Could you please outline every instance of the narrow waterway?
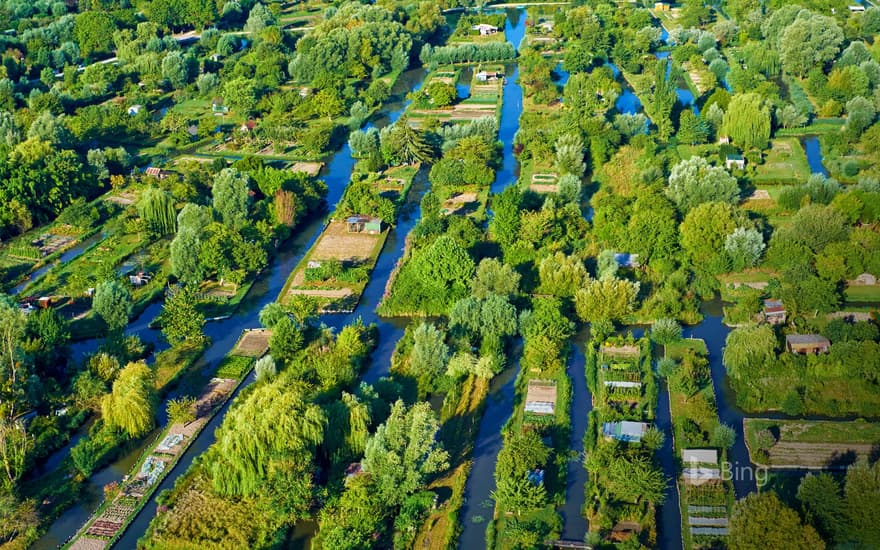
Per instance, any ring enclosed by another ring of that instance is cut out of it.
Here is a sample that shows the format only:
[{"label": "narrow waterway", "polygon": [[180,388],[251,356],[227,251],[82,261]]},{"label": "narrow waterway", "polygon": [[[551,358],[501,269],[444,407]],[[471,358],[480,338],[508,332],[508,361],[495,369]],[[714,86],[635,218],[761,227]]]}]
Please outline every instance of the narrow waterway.
[{"label": "narrow waterway", "polygon": [[821,174],[827,177],[829,174],[823,163],[823,156],[821,152],[821,146],[817,136],[808,136],[801,139],[801,144],[804,149],[811,174]]},{"label": "narrow waterway", "polygon": [[[485,532],[487,524],[493,520],[495,506],[490,494],[495,490],[494,474],[497,457],[503,443],[501,429],[513,413],[514,387],[520,364],[516,363],[511,365],[492,380],[486,405],[475,442],[471,468],[465,487],[463,504],[459,514],[462,529],[458,546],[461,550],[474,550],[486,547]],[[499,193],[514,182],[518,174],[518,163],[513,152],[513,141],[518,130],[522,107],[522,90],[517,81],[518,67],[509,65],[506,72],[507,77],[503,89],[503,100],[499,130],[499,137],[503,145],[502,166],[490,188],[493,194]],[[516,10],[506,9],[505,38],[518,48],[524,38],[526,15],[522,8]]]},{"label": "narrow waterway", "polygon": [[728,462],[736,497],[740,499],[757,490],[756,477],[744,439],[743,426],[744,412],[736,406],[735,396],[727,381],[726,369],[723,364],[723,350],[727,335],[731,330],[722,323],[723,315],[720,300],[703,304],[704,321],[693,328],[685,328],[684,333],[686,337],[700,338],[704,340],[708,350],[712,382],[720,422],[731,426],[736,432],[736,441],[733,447],[728,450]]},{"label": "narrow waterway", "polygon": [[585,346],[589,339],[589,332],[585,328],[574,339],[567,368],[567,373],[571,381],[572,399],[570,408],[571,428],[569,452],[570,456],[567,467],[565,503],[560,509],[563,522],[562,540],[583,541],[589,525],[582,511],[585,501],[585,485],[587,481],[587,471],[584,465],[584,437],[588,426],[589,414],[592,409],[592,396],[587,388],[585,374]]},{"label": "narrow waterway", "polygon": [[[212,342],[198,362],[204,368],[214,367],[232,349],[243,330],[259,327],[259,311],[267,304],[274,301],[282,289],[289,275],[305,253],[314,243],[324,226],[323,220],[315,220],[298,230],[275,256],[270,265],[257,280],[232,317],[205,325],[205,332]],[[47,533],[32,547],[41,550],[54,548],[64,543],[85,523],[100,501],[103,486],[113,481],[119,482],[130,470],[139,455],[156,436],[152,434],[126,456],[91,476],[85,489],[86,496],[56,520]],[[328,211],[333,211],[350,179],[351,171],[355,163],[347,143],[333,157],[321,176],[328,188],[327,201]],[[370,124],[381,127],[395,121],[401,116],[406,105],[404,94],[421,85],[425,73],[421,68],[404,72],[398,79],[392,91],[396,99],[386,104]],[[231,398],[187,450],[180,461],[159,486],[159,491],[171,487],[178,477],[185,472],[195,457],[205,451],[214,440],[214,431],[221,424],[230,403]],[[126,334],[138,335],[142,340],[164,346],[159,332],[148,327],[161,311],[162,305],[158,302],[151,305],[127,327]],[[117,544],[119,548],[135,548],[137,540],[155,515],[156,507],[155,497],[144,508]],[[72,345],[72,356],[77,359],[97,349],[102,340],[88,340]],[[164,402],[160,411],[160,419],[164,424]],[[254,379],[250,376],[241,387],[247,386]]]},{"label": "narrow waterway", "polygon": [[31,284],[36,281],[57,265],[62,265],[71,261],[82,254],[92,246],[102,239],[104,235],[100,230],[89,237],[83,240],[64,252],[55,260],[47,263],[26,276],[22,281],[9,290],[8,294],[13,295],[18,295],[27,287]]},{"label": "narrow waterway", "polygon": [[682,525],[679,494],[677,488],[677,480],[678,474],[676,457],[674,451],[673,426],[670,405],[670,398],[666,383],[658,380],[659,388],[655,424],[656,428],[664,434],[664,444],[657,452],[658,457],[662,471],[669,481],[664,495],[665,499],[663,504],[659,506],[657,511],[658,529],[658,542],[661,550],[682,550]]}]

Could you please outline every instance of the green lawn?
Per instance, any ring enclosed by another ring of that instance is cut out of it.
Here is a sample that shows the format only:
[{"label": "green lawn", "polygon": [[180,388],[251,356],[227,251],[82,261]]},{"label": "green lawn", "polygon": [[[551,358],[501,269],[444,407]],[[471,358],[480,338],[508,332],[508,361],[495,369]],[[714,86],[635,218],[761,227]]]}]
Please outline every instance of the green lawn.
[{"label": "green lawn", "polygon": [[845,292],[846,302],[880,302],[880,285],[876,285],[872,286],[850,286],[846,288]]}]

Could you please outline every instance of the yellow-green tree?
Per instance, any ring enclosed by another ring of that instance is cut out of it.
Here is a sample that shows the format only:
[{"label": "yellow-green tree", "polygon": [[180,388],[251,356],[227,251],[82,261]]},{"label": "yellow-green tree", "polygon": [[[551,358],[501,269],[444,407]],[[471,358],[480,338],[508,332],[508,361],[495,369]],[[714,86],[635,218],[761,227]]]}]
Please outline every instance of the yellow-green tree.
[{"label": "yellow-green tree", "polygon": [[103,418],[106,425],[123,430],[132,437],[138,437],[148,433],[154,424],[157,396],[154,384],[154,374],[151,368],[142,361],[130,363],[123,369],[119,373],[113,384],[112,392],[103,398],[101,405]]}]

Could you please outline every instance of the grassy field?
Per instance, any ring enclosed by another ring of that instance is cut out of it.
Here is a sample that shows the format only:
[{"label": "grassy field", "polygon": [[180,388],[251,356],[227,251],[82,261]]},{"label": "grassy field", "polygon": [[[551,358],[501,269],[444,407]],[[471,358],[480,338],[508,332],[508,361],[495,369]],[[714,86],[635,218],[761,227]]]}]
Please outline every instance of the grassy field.
[{"label": "grassy field", "polygon": [[678,342],[678,343],[666,345],[664,351],[666,356],[679,361],[687,350],[693,350],[702,355],[708,355],[707,347],[704,340],[693,338],[685,338]]}]

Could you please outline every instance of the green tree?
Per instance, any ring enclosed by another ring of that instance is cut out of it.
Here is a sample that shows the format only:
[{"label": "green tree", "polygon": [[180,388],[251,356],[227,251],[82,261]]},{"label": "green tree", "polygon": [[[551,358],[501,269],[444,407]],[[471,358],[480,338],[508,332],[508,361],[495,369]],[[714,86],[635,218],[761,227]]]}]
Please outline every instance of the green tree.
[{"label": "green tree", "polygon": [[[319,405],[310,402],[308,389],[304,383],[284,381],[280,377],[268,383],[256,385],[249,394],[227,413],[227,417],[217,432],[211,459],[206,461],[214,489],[219,495],[242,497],[262,492],[271,478],[277,479],[283,469],[295,473],[308,484],[307,465],[314,461],[314,448],[323,441],[327,418]],[[300,491],[303,487],[299,484],[295,484]]]},{"label": "green tree", "polygon": [[76,16],[73,31],[82,57],[87,59],[93,55],[111,51],[113,43],[113,35],[117,27],[112,17],[103,11],[96,10],[94,11],[86,11]]},{"label": "green tree", "polygon": [[667,68],[668,60],[658,60],[654,68],[654,83],[653,90],[645,105],[645,110],[658,129],[659,136],[663,141],[672,136],[673,128],[670,116],[677,97],[672,75],[667,76]]},{"label": "green tree", "polygon": [[511,296],[517,294],[519,290],[520,274],[507,265],[494,258],[484,258],[477,267],[476,275],[471,284],[471,290],[474,297],[479,298],[485,298],[490,294],[496,294],[500,296]]},{"label": "green tree", "polygon": [[150,431],[154,425],[154,419],[157,402],[157,396],[154,383],[154,374],[151,368],[143,362],[134,362],[127,365],[120,372],[113,384],[112,392],[103,398],[101,404],[102,415],[105,423],[109,427],[125,431],[130,437],[135,438],[144,435]]},{"label": "green tree", "polygon": [[287,313],[282,305],[277,302],[270,302],[263,307],[259,313],[259,319],[260,323],[264,328],[271,329],[275,327],[275,326],[282,318],[287,316]]},{"label": "green tree", "polygon": [[516,242],[519,234],[520,224],[520,214],[519,210],[522,198],[519,186],[510,185],[499,195],[493,196],[491,206],[494,214],[490,222],[490,232],[493,239],[503,247],[507,247]]},{"label": "green tree", "polygon": [[457,92],[455,87],[450,84],[438,80],[436,81],[432,81],[427,87],[426,92],[430,99],[434,107],[446,107],[452,104],[457,97]]},{"label": "green tree", "polygon": [[245,117],[255,109],[257,100],[256,95],[256,86],[254,81],[249,78],[240,77],[227,81],[223,88],[223,96],[227,105],[232,109]]},{"label": "green tree", "polygon": [[168,342],[172,345],[177,345],[186,341],[197,343],[203,342],[206,338],[203,332],[206,317],[196,308],[198,301],[196,287],[191,285],[176,286],[169,290],[159,318],[163,334]]},{"label": "green tree", "polygon": [[763,149],[767,147],[771,128],[770,111],[763,97],[756,93],[743,93],[734,96],[724,114],[721,133],[730,137],[733,142],[743,149]]},{"label": "green tree", "polygon": [[188,284],[199,284],[204,278],[204,270],[200,256],[202,248],[202,243],[196,230],[189,227],[181,227],[170,245],[170,260],[172,272],[177,279]]},{"label": "green tree", "polygon": [[375,481],[377,491],[390,506],[399,505],[405,497],[421,489],[430,475],[443,471],[448,467],[448,454],[441,446],[436,436],[439,428],[439,423],[429,403],[419,402],[408,408],[399,400],[392,406],[390,415],[384,424],[379,427],[367,443],[362,464],[365,471],[371,475]]},{"label": "green tree", "polygon": [[710,442],[710,445],[724,449],[731,449],[735,443],[736,439],[736,430],[727,424],[719,423],[713,431]]},{"label": "green tree", "polygon": [[801,10],[797,15],[794,21],[784,29],[779,40],[779,48],[782,65],[785,71],[793,75],[802,77],[815,67],[822,68],[836,57],[844,38],[844,34],[833,17],[814,14],[806,10]]},{"label": "green tree", "polygon": [[289,363],[294,358],[296,354],[302,347],[304,339],[301,329],[287,316],[283,316],[274,325],[272,334],[269,340],[269,347],[274,358],[285,364]]},{"label": "green tree", "polygon": [[[32,436],[28,434],[24,425],[20,420],[14,420],[0,413],[0,465],[3,469],[3,477],[0,481],[0,495],[11,491],[25,471],[27,463],[28,453],[32,450],[34,441]],[[4,523],[8,520],[7,516],[3,515]]]},{"label": "green tree", "polygon": [[731,260],[731,266],[733,270],[737,271],[754,266],[759,261],[765,247],[762,234],[758,230],[739,227],[735,229],[733,233],[729,234],[725,239],[724,248]]},{"label": "green tree", "polygon": [[133,309],[133,303],[129,288],[119,280],[113,279],[99,283],[95,289],[92,307],[105,323],[110,331],[114,333],[123,330],[128,322]]},{"label": "green tree", "polygon": [[682,329],[676,320],[668,318],[660,318],[655,321],[651,328],[650,336],[653,341],[661,345],[667,346],[681,341],[682,337]]},{"label": "green tree", "polygon": [[149,187],[142,192],[138,203],[138,207],[141,217],[151,229],[160,235],[166,235],[176,231],[176,219],[177,215],[173,198],[166,192],[153,187]]},{"label": "green tree", "polygon": [[26,330],[27,319],[24,313],[16,306],[5,300],[0,300],[0,417],[15,418],[17,405],[24,400],[24,393],[25,385],[30,374],[29,363],[22,360],[24,353],[22,346]]},{"label": "green tree", "polygon": [[542,293],[562,297],[572,297],[583,286],[589,277],[586,268],[581,260],[575,256],[567,256],[562,252],[558,252],[542,259],[538,266],[540,284],[538,290]]},{"label": "green tree", "polygon": [[186,425],[195,420],[196,416],[196,398],[189,396],[185,396],[178,398],[169,400],[166,407],[169,420],[169,425],[178,424]]},{"label": "green tree", "polygon": [[782,548],[794,550],[823,550],[826,546],[812,526],[802,524],[796,512],[783,504],[773,491],[756,494],[752,494],[735,503],[730,520],[730,534],[727,542],[731,550],[751,550],[755,548]]},{"label": "green tree", "polygon": [[422,131],[410,126],[407,119],[403,118],[391,126],[384,129],[380,132],[380,137],[382,152],[389,164],[412,164],[416,162],[429,162],[433,157],[433,152]]},{"label": "green tree", "polygon": [[609,249],[603,249],[598,255],[596,259],[596,275],[598,279],[606,279],[616,277],[619,267],[615,252]]},{"label": "green tree", "polygon": [[273,379],[277,373],[277,368],[274,360],[271,355],[265,355],[256,361],[255,368],[255,374],[257,382],[267,381]]},{"label": "green tree", "polygon": [[449,359],[447,370],[447,375],[453,378],[457,378],[471,375],[488,380],[494,376],[493,361],[490,356],[486,356],[478,358],[467,352],[458,352]]},{"label": "green tree", "polygon": [[777,346],[776,337],[770,325],[763,324],[761,325],[751,325],[736,328],[727,335],[723,356],[723,361],[729,376],[736,379],[745,378],[757,373],[775,359],[775,350]]},{"label": "green tree", "polygon": [[171,51],[163,58],[161,66],[162,76],[169,81],[172,87],[176,89],[184,87],[189,82],[189,70],[188,63],[183,54],[179,51]]},{"label": "green tree", "polygon": [[874,103],[863,97],[855,97],[846,103],[846,110],[847,114],[846,127],[847,133],[855,140],[873,123],[876,116],[876,109]]},{"label": "green tree", "polygon": [[611,278],[609,279],[592,279],[586,282],[583,287],[577,291],[574,297],[576,311],[579,318],[587,322],[594,322],[602,320],[621,321],[634,311],[640,286],[638,282],[633,282],[623,279]]},{"label": "green tree", "polygon": [[850,536],[854,539],[863,547],[878,547],[880,543],[880,501],[877,497],[880,492],[880,462],[874,462],[872,466],[863,460],[848,468],[844,488],[847,514],[849,518]]},{"label": "green tree", "polygon": [[806,519],[811,524],[828,540],[842,541],[846,540],[848,529],[845,505],[840,485],[830,474],[824,472],[817,474],[809,474],[802,479],[798,487],[797,498],[800,502]]},{"label": "green tree", "polygon": [[225,224],[235,229],[241,228],[247,219],[249,198],[248,193],[249,180],[246,174],[240,173],[236,168],[225,168],[215,177],[212,189],[213,205]]},{"label": "green tree", "polygon": [[716,272],[726,271],[726,265],[718,267],[716,263],[719,257],[724,258],[724,245],[727,235],[733,232],[736,226],[734,209],[730,204],[721,202],[708,202],[699,205],[688,212],[680,228],[682,246],[688,253],[694,265],[702,266]]},{"label": "green tree", "polygon": [[449,359],[449,350],[445,342],[445,334],[429,323],[422,323],[413,331],[413,346],[410,358],[410,371],[421,379],[434,380],[444,373]]},{"label": "green tree", "polygon": [[737,202],[740,191],[736,179],[727,172],[723,167],[710,165],[704,157],[694,156],[680,162],[672,168],[666,193],[684,215],[700,204],[711,202],[724,202],[733,204]]},{"label": "green tree", "polygon": [[705,143],[708,137],[708,129],[706,123],[690,109],[685,109],[681,114],[679,120],[679,128],[677,134],[679,142],[694,145],[700,143]]}]

